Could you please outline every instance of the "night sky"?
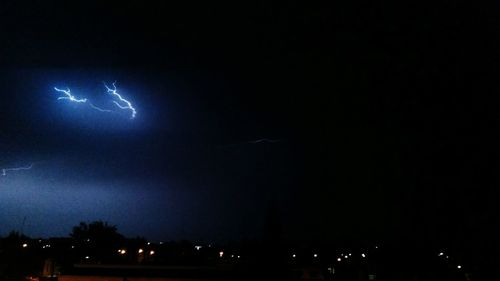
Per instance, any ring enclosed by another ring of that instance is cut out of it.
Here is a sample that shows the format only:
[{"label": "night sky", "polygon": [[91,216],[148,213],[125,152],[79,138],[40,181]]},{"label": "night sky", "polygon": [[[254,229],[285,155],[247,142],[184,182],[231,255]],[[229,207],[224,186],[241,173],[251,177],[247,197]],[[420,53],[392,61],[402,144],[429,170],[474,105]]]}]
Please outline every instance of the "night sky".
[{"label": "night sky", "polygon": [[[219,241],[261,238],[268,213],[276,209],[284,238],[303,240],[357,239],[373,241],[395,237],[463,242],[496,232],[498,187],[500,106],[498,75],[499,6],[464,5],[438,0],[431,5],[390,3],[371,5],[339,0],[329,5],[259,1],[245,4],[221,3],[145,4],[135,0],[116,4],[86,1],[81,4],[34,1],[28,6],[0,3],[0,169],[33,165],[30,170],[11,171],[0,177],[0,235],[16,229],[35,237],[66,236],[79,221],[106,220],[128,236],[141,235],[155,240],[184,239]],[[107,108],[112,107],[102,82],[117,82],[118,91],[135,105],[137,116],[131,120],[128,111],[100,112],[88,106],[58,99],[53,87],[70,88],[75,96],[88,99]]]}]

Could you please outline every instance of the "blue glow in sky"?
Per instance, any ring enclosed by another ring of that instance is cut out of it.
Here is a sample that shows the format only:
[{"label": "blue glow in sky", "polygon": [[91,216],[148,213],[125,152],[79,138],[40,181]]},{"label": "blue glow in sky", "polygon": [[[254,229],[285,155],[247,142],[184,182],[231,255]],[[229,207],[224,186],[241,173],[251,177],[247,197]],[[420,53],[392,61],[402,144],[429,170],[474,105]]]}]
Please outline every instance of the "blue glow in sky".
[{"label": "blue glow in sky", "polygon": [[[172,113],[172,103],[170,99],[177,93],[164,82],[155,81],[139,73],[137,75],[130,71],[116,70],[105,71],[100,69],[63,69],[50,68],[41,70],[21,69],[9,74],[12,78],[23,83],[14,85],[16,93],[13,102],[23,109],[23,114],[17,114],[17,118],[30,123],[34,128],[56,130],[62,129],[71,130],[78,135],[86,131],[90,133],[123,133],[134,134],[154,130],[169,130],[174,123],[170,121],[174,119],[166,116]],[[116,81],[115,87],[110,84],[103,85],[103,81]]]},{"label": "blue glow in sky", "polygon": [[[163,229],[167,220],[170,227],[179,228],[179,222],[174,216],[177,211],[165,209],[162,216],[155,215],[159,211],[158,206],[166,205],[177,208],[183,208],[173,199],[177,197],[165,192],[160,196],[150,196],[147,192],[141,194],[125,182],[116,181],[98,182],[75,180],[62,180],[55,178],[39,176],[16,175],[9,178],[1,177],[0,182],[0,210],[8,210],[9,216],[0,216],[0,223],[2,227],[0,235],[4,235],[12,229],[21,230],[23,218],[27,217],[23,232],[35,237],[47,237],[60,236],[70,232],[72,227],[79,221],[89,221],[102,219],[119,225],[121,233],[131,236],[143,235],[144,229],[151,233],[154,227],[158,228],[160,223]],[[152,238],[161,239],[161,236]]]},{"label": "blue glow in sky", "polygon": [[[11,84],[4,82],[2,93],[14,92],[11,104],[0,115],[5,121],[0,142],[0,169],[24,167],[29,163],[36,163],[31,170],[7,171],[7,176],[0,176],[0,212],[0,233],[20,229],[24,217],[28,218],[23,231],[30,236],[65,236],[79,221],[104,220],[117,225],[120,231],[127,236],[143,235],[151,239],[220,239],[258,232],[262,209],[255,210],[253,206],[268,198],[261,192],[271,186],[286,186],[268,178],[268,168],[257,157],[270,157],[277,148],[282,147],[287,143],[277,142],[271,146],[265,141],[258,141],[259,145],[251,145],[220,148],[220,144],[243,143],[256,137],[241,140],[227,134],[240,130],[239,125],[227,131],[228,124],[237,124],[234,119],[218,113],[229,108],[217,98],[213,99],[205,92],[196,94],[187,86],[173,86],[167,81],[174,76],[125,71],[75,70],[60,69],[28,70],[12,71],[7,77]],[[288,159],[276,156],[280,162],[271,167],[279,167],[272,177],[284,178],[284,162],[289,163]],[[116,81],[120,83],[103,85],[103,81]]]}]

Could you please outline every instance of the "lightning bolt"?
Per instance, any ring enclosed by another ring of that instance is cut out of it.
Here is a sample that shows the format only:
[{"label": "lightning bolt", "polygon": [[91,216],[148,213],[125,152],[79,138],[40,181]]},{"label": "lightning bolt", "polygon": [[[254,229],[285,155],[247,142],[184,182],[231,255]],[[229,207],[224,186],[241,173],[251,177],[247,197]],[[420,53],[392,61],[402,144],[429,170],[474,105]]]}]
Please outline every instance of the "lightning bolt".
[{"label": "lightning bolt", "polygon": [[33,163],[28,166],[23,167],[7,168],[3,168],[2,171],[2,176],[6,176],[8,171],[14,171],[25,170],[29,170],[33,167]]},{"label": "lightning bolt", "polygon": [[125,99],[119,94],[118,94],[116,86],[116,82],[112,83],[113,88],[108,87],[106,83],[103,82],[105,87],[106,87],[108,93],[118,98],[120,102],[121,102],[126,105],[123,105],[115,101],[112,102],[116,104],[115,105],[121,109],[127,109],[131,110],[131,118],[129,119],[134,119],[136,115],[136,110],[129,101]]},{"label": "lightning bolt", "polygon": [[56,87],[54,87],[54,90],[65,94],[65,96],[58,97],[58,100],[62,100],[63,99],[68,100],[79,103],[85,103],[87,102],[87,98],[81,99],[74,98],[76,97],[72,95],[70,90],[69,88],[65,89],[67,90],[59,89]]}]

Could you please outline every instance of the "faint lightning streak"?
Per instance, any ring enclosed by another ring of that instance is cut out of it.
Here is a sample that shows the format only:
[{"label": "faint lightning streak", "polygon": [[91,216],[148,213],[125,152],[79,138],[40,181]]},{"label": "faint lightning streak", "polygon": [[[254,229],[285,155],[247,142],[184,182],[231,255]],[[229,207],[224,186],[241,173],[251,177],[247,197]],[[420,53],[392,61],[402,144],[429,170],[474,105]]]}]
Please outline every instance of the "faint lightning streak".
[{"label": "faint lightning streak", "polygon": [[121,105],[116,101],[112,101],[121,109],[130,109],[132,113],[131,118],[132,119],[134,119],[136,115],[136,110],[128,100],[124,99],[121,95],[117,93],[116,82],[114,82],[113,84],[112,82],[113,88],[108,87],[106,83],[104,83],[105,88],[106,86],[107,92],[116,97],[120,100],[118,101],[125,103],[125,105]]},{"label": "faint lightning streak", "polygon": [[76,97],[72,95],[69,88],[66,89],[68,90],[59,89],[56,87],[54,87],[55,90],[59,92],[63,93],[67,96],[58,97],[58,100],[65,99],[76,102],[80,103],[84,103],[88,100],[86,98],[82,99],[80,99],[74,98]]},{"label": "faint lightning streak", "polygon": [[6,176],[8,171],[14,171],[25,170],[29,170],[33,167],[33,163],[28,166],[23,167],[7,168],[2,169],[2,176]]},{"label": "faint lightning streak", "polygon": [[93,108],[99,111],[104,112],[114,112],[113,110],[103,109],[98,107],[94,105],[90,102],[89,101],[89,105]]},{"label": "faint lightning streak", "polygon": [[248,141],[248,143],[254,144],[263,143],[276,143],[282,141],[278,139],[269,139],[263,138],[265,139],[260,139],[252,141]]}]

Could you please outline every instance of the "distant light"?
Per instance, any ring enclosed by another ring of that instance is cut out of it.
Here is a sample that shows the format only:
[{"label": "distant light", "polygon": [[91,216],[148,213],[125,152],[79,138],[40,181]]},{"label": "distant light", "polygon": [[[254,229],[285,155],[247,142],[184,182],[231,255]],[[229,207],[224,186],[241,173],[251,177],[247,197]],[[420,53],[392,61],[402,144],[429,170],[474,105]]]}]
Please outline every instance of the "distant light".
[{"label": "distant light", "polygon": [[143,249],[139,249],[138,252],[140,254],[144,252],[144,250]]},{"label": "distant light", "polygon": [[126,250],[125,249],[121,249],[117,251],[120,252],[118,253],[122,255],[126,254]]},{"label": "distant light", "polygon": [[347,255],[352,256],[352,254],[350,253]]},{"label": "distant light", "polygon": [[346,259],[349,257],[346,255],[343,257]]},{"label": "distant light", "polygon": [[219,254],[220,257],[222,258],[224,254],[224,252],[222,251],[220,251]]},{"label": "distant light", "polygon": [[312,255],[316,258],[319,256],[316,254]]},{"label": "distant light", "polygon": [[375,246],[376,249],[378,249],[378,246]]},{"label": "distant light", "polygon": [[240,255],[238,255],[237,257],[239,260],[240,256]]},{"label": "distant light", "polygon": [[361,255],[364,259],[366,256],[363,252]]},{"label": "distant light", "polygon": [[199,250],[203,247],[199,245],[195,246],[196,251],[197,250]]},{"label": "distant light", "polygon": [[461,265],[457,265],[457,268],[460,269],[463,267]]},{"label": "distant light", "polygon": [[234,258],[234,255],[231,255],[231,258]]},{"label": "distant light", "polygon": [[23,249],[24,248],[27,248],[29,246],[27,245],[29,244],[26,243],[22,244]]},{"label": "distant light", "polygon": [[161,241],[158,243],[161,245],[164,243]]},{"label": "distant light", "polygon": [[437,255],[439,256],[443,256],[444,254],[445,253],[441,252]]},{"label": "distant light", "polygon": [[296,256],[296,254],[293,254],[292,257],[295,258]]},{"label": "distant light", "polygon": [[85,240],[88,242],[90,242],[90,239]]},{"label": "distant light", "polygon": [[150,245],[152,243],[148,242],[147,241],[147,245]]},{"label": "distant light", "polygon": [[85,256],[85,259],[90,259],[90,257],[89,256]]},{"label": "distant light", "polygon": [[444,258],[448,259],[450,257],[448,255]]},{"label": "distant light", "polygon": [[76,247],[73,245],[70,247],[73,249]]},{"label": "distant light", "polygon": [[338,260],[336,261],[341,262],[341,258],[340,257],[336,259]]},{"label": "distant light", "polygon": [[150,252],[150,255],[154,255],[155,253],[154,249],[153,251],[152,249]]}]

